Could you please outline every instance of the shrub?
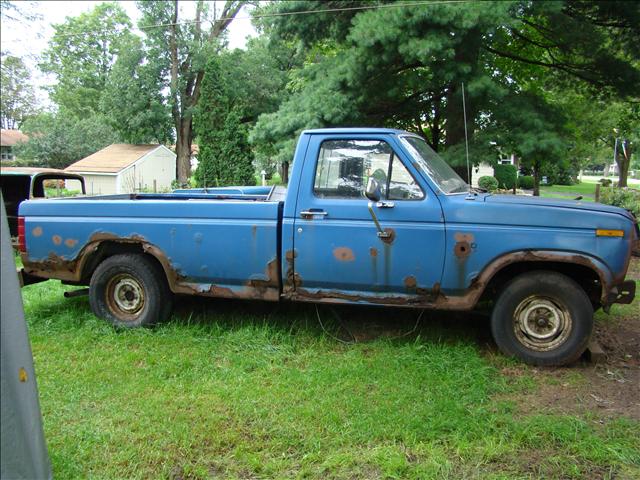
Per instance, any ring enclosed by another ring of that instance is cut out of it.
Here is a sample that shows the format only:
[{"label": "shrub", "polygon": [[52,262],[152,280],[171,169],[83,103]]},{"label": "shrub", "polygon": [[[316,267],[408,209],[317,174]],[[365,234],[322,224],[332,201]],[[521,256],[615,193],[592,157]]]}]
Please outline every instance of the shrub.
[{"label": "shrub", "polygon": [[616,188],[610,187],[608,188],[602,188],[600,195],[600,202],[602,203],[620,207],[627,209],[633,212],[636,217],[640,217],[640,191],[629,188]]},{"label": "shrub", "polygon": [[478,179],[478,186],[483,189],[488,191],[491,192],[495,191],[498,187],[498,182],[496,178],[492,176],[483,176]]},{"label": "shrub", "polygon": [[606,187],[612,185],[612,181],[611,179],[601,178],[599,181],[599,183],[602,183],[600,184]]},{"label": "shrub", "polygon": [[517,168],[513,165],[497,165],[494,169],[494,176],[498,182],[499,188],[511,189],[516,186],[517,178]]},{"label": "shrub", "polygon": [[527,175],[518,177],[518,184],[519,188],[526,189],[533,189],[534,185],[534,180],[533,176],[525,176]]}]

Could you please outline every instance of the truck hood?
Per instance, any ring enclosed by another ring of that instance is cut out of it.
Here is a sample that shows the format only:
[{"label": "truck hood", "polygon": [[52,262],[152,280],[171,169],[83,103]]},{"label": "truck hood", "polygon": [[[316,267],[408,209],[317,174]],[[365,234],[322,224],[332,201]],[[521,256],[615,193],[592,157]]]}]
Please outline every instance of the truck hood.
[{"label": "truck hood", "polygon": [[618,214],[630,219],[634,220],[633,216],[626,210],[622,208],[593,202],[587,202],[572,200],[564,200],[552,198],[547,198],[519,195],[487,195],[484,199],[485,202],[492,204],[523,205],[528,205],[544,207],[553,207],[576,210]]}]

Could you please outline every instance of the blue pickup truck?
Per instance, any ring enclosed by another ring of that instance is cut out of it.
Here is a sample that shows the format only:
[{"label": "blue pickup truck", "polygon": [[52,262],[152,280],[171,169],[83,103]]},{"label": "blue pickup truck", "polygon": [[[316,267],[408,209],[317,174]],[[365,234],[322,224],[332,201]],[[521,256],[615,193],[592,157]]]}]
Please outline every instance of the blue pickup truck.
[{"label": "blue pickup truck", "polygon": [[491,326],[494,339],[504,353],[538,365],[566,364],[575,360],[584,352],[593,329],[593,310],[633,301],[636,284],[624,279],[639,234],[636,219],[624,209],[604,205],[488,193],[471,189],[420,137],[397,129],[311,129],[302,133],[297,145],[289,187],[250,187],[180,190],[167,194],[132,194],[23,202],[19,209],[19,224],[24,283],[56,278],[67,284],[89,286],[90,305],[95,314],[120,327],[137,327],[165,320],[171,313],[173,294],[249,299],[378,305],[423,309],[470,310],[486,305],[492,308]]}]

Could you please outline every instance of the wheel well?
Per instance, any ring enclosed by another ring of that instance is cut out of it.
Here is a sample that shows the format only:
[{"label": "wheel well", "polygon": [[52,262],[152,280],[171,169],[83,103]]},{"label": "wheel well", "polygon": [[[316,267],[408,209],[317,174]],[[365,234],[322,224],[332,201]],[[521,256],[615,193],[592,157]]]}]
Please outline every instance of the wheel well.
[{"label": "wheel well", "polygon": [[152,259],[160,269],[160,271],[164,271],[160,262],[152,255],[145,252],[141,243],[132,242],[102,241],[94,252],[92,252],[83,265],[79,285],[89,285],[93,273],[99,264],[113,255],[129,253],[138,254],[142,254]]},{"label": "wheel well", "polygon": [[597,272],[588,267],[576,264],[550,261],[551,262],[518,262],[506,266],[496,273],[491,279],[482,296],[481,301],[493,300],[506,283],[518,275],[526,272],[544,270],[552,271],[563,274],[575,281],[584,290],[594,306],[594,308],[600,306],[602,290],[602,286]]}]

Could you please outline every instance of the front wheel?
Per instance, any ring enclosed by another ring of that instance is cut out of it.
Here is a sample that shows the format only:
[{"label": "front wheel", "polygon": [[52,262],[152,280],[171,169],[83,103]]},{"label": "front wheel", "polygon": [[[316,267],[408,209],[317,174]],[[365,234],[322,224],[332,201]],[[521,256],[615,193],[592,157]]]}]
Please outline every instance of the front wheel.
[{"label": "front wheel", "polygon": [[110,257],[103,261],[96,269],[91,278],[89,298],[91,307],[95,315],[108,321],[117,327],[128,328],[153,325],[158,322],[166,320],[170,315],[172,303],[172,295],[167,284],[164,272],[152,259],[147,256],[139,254],[122,254]]},{"label": "front wheel", "polygon": [[491,324],[493,337],[501,351],[506,355],[516,357],[527,363],[540,366],[565,365],[578,359],[585,350],[593,329],[593,308],[587,295],[577,283],[564,275],[549,271],[538,271],[522,274],[507,284],[498,297],[492,313]]}]

